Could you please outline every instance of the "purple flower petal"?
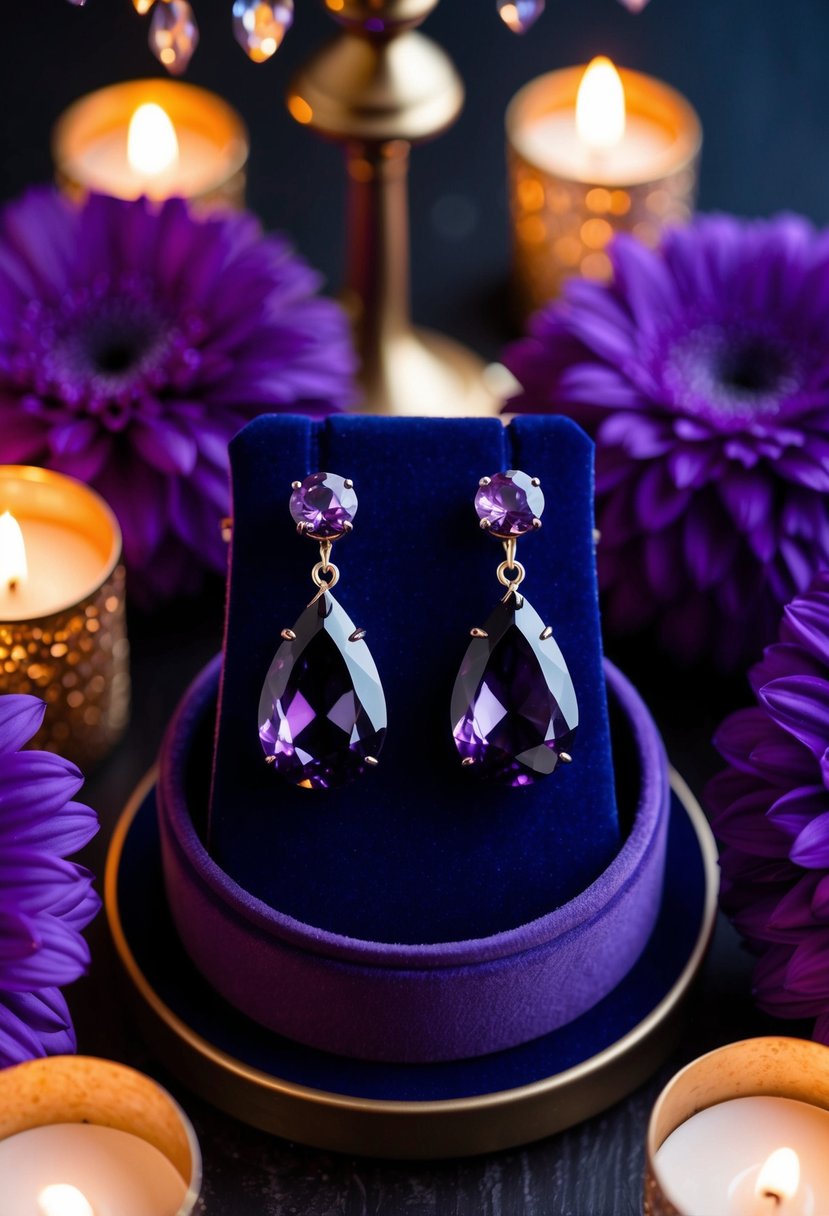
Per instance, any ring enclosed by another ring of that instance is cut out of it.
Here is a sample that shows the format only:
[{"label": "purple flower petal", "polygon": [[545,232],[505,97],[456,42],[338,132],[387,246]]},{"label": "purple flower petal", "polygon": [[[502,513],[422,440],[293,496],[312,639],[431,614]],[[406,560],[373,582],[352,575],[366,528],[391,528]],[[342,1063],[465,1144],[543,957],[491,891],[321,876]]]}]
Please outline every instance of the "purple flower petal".
[{"label": "purple flower petal", "polygon": [[829,811],[818,816],[803,827],[790,851],[791,860],[808,869],[829,869]]},{"label": "purple flower petal", "polygon": [[59,810],[82,786],[83,778],[76,766],[58,756],[46,752],[28,751],[5,756],[0,767],[0,839],[3,831],[4,815],[7,810],[28,812],[38,819],[46,818]]},{"label": "purple flower petal", "polygon": [[40,729],[45,711],[45,703],[35,697],[24,695],[0,695],[0,756],[19,751]]},{"label": "purple flower petal", "polygon": [[[778,798],[768,811],[768,818],[792,839],[796,837],[825,810],[829,810],[829,798],[822,786],[809,786],[795,788]],[[797,860],[790,851],[791,860]]]},{"label": "purple flower petal", "polygon": [[775,823],[766,816],[770,802],[769,792],[761,789],[736,800],[714,820],[715,835],[723,842],[752,855],[771,858],[779,856],[786,851],[787,836]]},{"label": "purple flower petal", "polygon": [[768,646],[764,652],[763,659],[750,670],[749,677],[752,689],[758,697],[763,686],[776,679],[798,674],[813,676],[823,678],[825,670],[814,658],[796,644],[782,642]]},{"label": "purple flower petal", "polygon": [[756,773],[756,767],[751,758],[758,744],[764,742],[768,733],[768,720],[766,712],[758,707],[735,712],[723,721],[715,734],[713,742],[722,757],[741,771],[752,773]]},{"label": "purple flower petal", "polygon": [[71,855],[88,843],[99,830],[98,817],[92,809],[80,803],[68,802],[55,814],[39,818],[32,815],[31,807],[20,801],[5,808],[0,819],[0,840],[7,845],[38,849],[61,856]]},{"label": "purple flower petal", "polygon": [[759,694],[759,699],[777,723],[812,751],[817,757],[821,757],[829,744],[829,680],[811,676],[796,675],[780,677],[764,685]]},{"label": "purple flower petal", "polygon": [[74,1051],[75,1039],[65,1002],[57,986],[75,979],[87,969],[90,952],[80,933],[96,913],[101,903],[92,888],[92,874],[61,856],[82,847],[97,830],[97,818],[89,808],[70,800],[83,781],[80,772],[66,761],[49,753],[16,750],[27,742],[42,723],[44,706],[33,697],[0,696],[0,885],[0,1066],[49,1053]]},{"label": "purple flower petal", "polygon": [[45,988],[33,993],[0,993],[0,1067],[5,1067],[49,1054],[72,1054],[76,1048],[75,1036],[64,998],[56,988]]},{"label": "purple flower petal", "polygon": [[801,879],[790,888],[775,898],[775,906],[769,918],[769,923],[775,928],[789,931],[794,935],[791,939],[795,945],[803,935],[803,931],[820,922],[814,910],[815,895],[821,880],[817,875],[810,874]]},{"label": "purple flower petal", "polygon": [[829,874],[826,874],[819,878],[816,884],[812,900],[812,910],[816,919],[829,921]]},{"label": "purple flower petal", "polygon": [[[767,647],[761,663],[752,670],[751,681],[759,706],[730,716],[718,730],[714,741],[730,766],[710,783],[707,795],[715,832],[720,835],[724,824],[728,846],[721,853],[721,905],[760,957],[755,973],[755,996],[763,1009],[780,1017],[817,1017],[816,1035],[826,1035],[829,1024],[829,749],[826,744],[829,727],[829,573],[822,573],[786,608],[780,627],[780,642]],[[757,853],[770,852],[775,841],[767,835],[770,823],[787,836],[788,861],[757,858]],[[747,808],[755,813],[753,828],[746,815]],[[764,810],[768,797],[774,801]]]},{"label": "purple flower petal", "polygon": [[825,665],[829,664],[829,594],[813,594],[808,599],[803,598],[787,605],[784,610],[785,629],[786,635],[792,643],[800,645],[820,663]]},{"label": "purple flower petal", "polygon": [[817,998],[823,1001],[829,1001],[829,968],[826,961],[829,956],[829,930],[808,936],[794,951],[786,971],[786,986],[807,999]]},{"label": "purple flower petal", "polygon": [[39,945],[35,926],[31,918],[18,911],[9,911],[0,904],[0,986],[2,986],[2,976],[4,967],[29,956],[37,949]]}]

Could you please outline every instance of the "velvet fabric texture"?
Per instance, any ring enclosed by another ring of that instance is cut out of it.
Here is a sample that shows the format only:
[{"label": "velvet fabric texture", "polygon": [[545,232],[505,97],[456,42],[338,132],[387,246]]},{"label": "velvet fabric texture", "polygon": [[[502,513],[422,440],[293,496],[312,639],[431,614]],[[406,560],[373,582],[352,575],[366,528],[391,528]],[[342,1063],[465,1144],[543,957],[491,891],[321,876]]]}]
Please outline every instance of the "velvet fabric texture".
[{"label": "velvet fabric texture", "polygon": [[661,898],[669,802],[666,759],[656,727],[632,686],[608,663],[608,682],[616,704],[621,803],[634,820],[624,845],[600,877],[575,898],[543,916],[499,933],[421,945],[393,944],[337,934],[287,915],[244,889],[208,855],[194,822],[205,803],[204,773],[219,672],[218,661],[204,672],[184,699],[168,731],[162,751],[157,795],[167,896],[178,932],[193,962],[219,994],[252,1019],[290,1039],[328,1052],[374,1060],[433,1063],[496,1052],[530,1041],[572,1021],[606,996],[635,964],[653,930]]},{"label": "velvet fabric texture", "polygon": [[[641,956],[618,986],[586,1013],[554,1032],[507,1051],[452,1062],[407,1064],[358,1060],[308,1048],[264,1029],[230,1006],[195,968],[177,936],[165,896],[154,791],[150,792],[127,832],[116,884],[119,912],[127,943],[141,973],[171,1013],[210,1045],[267,1076],[319,1091],[367,1099],[433,1102],[506,1091],[562,1073],[615,1046],[670,995],[698,945],[706,914],[706,876],[698,836],[679,799],[673,795],[662,900],[657,924]],[[187,1067],[179,1075],[206,1099],[216,1101],[214,1073],[208,1060],[204,1068]],[[296,1128],[287,1122],[281,1133],[288,1138],[296,1137]],[[658,1052],[668,1052],[672,1039],[664,1040],[664,1026]],[[175,1071],[178,1057],[173,1054],[169,1064]]]},{"label": "velvet fabric texture", "polygon": [[[209,851],[222,870],[250,895],[295,920],[342,936],[401,945],[456,941],[502,933],[547,914],[585,890],[612,861],[620,842],[602,663],[593,536],[593,444],[566,418],[526,417],[505,428],[497,418],[446,420],[345,416],[317,423],[301,417],[263,416],[246,427],[230,445],[234,525],[210,826]],[[263,762],[257,715],[261,688],[284,627],[292,627],[315,590],[309,577],[319,546],[297,535],[288,510],[291,482],[319,469],[352,478],[360,501],[353,534],[334,546],[341,577],[334,594],[356,625],[364,627],[384,685],[390,724],[379,767],[345,789],[312,791],[287,785]],[[473,626],[481,626],[504,591],[494,576],[504,549],[480,530],[472,502],[480,476],[520,467],[541,479],[547,502],[541,531],[518,542],[518,556],[528,570],[522,591],[554,630],[574,680],[581,712],[573,763],[532,787],[511,790],[487,784],[461,768],[450,730],[449,696]]]}]

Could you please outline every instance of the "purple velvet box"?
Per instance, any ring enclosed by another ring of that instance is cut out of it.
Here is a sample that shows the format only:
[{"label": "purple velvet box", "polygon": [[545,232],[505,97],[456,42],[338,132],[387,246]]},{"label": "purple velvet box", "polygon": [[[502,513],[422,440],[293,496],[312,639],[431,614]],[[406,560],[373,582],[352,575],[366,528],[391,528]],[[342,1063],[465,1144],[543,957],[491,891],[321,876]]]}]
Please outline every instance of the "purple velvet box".
[{"label": "purple velvet box", "polygon": [[639,777],[632,827],[618,855],[596,881],[572,900],[530,923],[488,937],[415,946],[360,940],[327,932],[295,920],[250,895],[211,859],[194,825],[187,790],[200,784],[193,776],[204,757],[205,726],[215,705],[219,671],[218,661],[195,682],[173,719],[162,753],[157,795],[167,896],[182,942],[199,970],[226,1000],[258,1022],[295,1041],[335,1053],[376,1060],[435,1061],[483,1055],[535,1039],[578,1017],[613,989],[636,962],[654,926],[661,898],[669,804],[669,786],[665,754],[656,727],[636,691],[610,663],[606,673],[628,765]]},{"label": "purple velvet box", "polygon": [[[224,656],[198,679],[178,710],[163,747],[157,798],[168,901],[183,944],[206,979],[231,1005],[282,1036],[326,1051],[371,1060],[430,1062],[475,1057],[528,1042],[578,1018],[615,987],[637,961],[655,924],[662,892],[669,800],[667,764],[657,729],[636,692],[614,668],[602,668],[592,535],[592,446],[580,430],[562,419],[525,419],[505,430],[496,420],[339,419],[322,426],[303,419],[259,419],[233,442],[234,535]],[[282,627],[291,624],[303,606],[313,546],[295,536],[285,505],[291,480],[322,468],[354,478],[364,507],[338,561],[344,574],[336,595],[368,633],[387,691],[391,730],[380,770],[343,791],[312,792],[281,787],[263,761],[257,738],[257,694]],[[470,627],[484,618],[499,592],[493,578],[499,548],[477,533],[470,492],[480,475],[518,466],[541,476],[549,497],[543,532],[526,541],[527,592],[538,609],[548,611],[577,686],[582,716],[573,765],[531,789],[492,790],[460,773],[448,729],[448,694]],[[382,515],[394,493],[417,495],[417,511],[397,533]],[[452,572],[451,585],[430,571],[436,554]],[[426,637],[423,621],[436,622],[425,653],[407,639]],[[614,720],[612,756],[606,692]]]}]

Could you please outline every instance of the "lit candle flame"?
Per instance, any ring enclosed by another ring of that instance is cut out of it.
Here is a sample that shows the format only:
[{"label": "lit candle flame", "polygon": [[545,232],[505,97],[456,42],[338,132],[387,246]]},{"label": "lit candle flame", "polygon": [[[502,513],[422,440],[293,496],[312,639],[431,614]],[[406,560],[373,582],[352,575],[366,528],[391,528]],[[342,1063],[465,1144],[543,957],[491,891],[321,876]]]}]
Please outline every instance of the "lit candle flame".
[{"label": "lit candle flame", "polygon": [[576,127],[579,138],[591,152],[601,153],[613,148],[621,142],[625,134],[626,112],[624,90],[618,71],[608,58],[601,56],[593,59],[587,68],[579,86],[576,103]]},{"label": "lit candle flame", "polygon": [[46,1187],[39,1193],[37,1202],[42,1216],[95,1216],[92,1206],[80,1190],[70,1184],[54,1184]]},{"label": "lit candle flame", "polygon": [[28,577],[28,569],[25,545],[22,531],[18,522],[10,512],[7,511],[0,515],[0,587],[6,586],[11,593]]},{"label": "lit candle flame", "polygon": [[797,1154],[792,1148],[784,1147],[772,1152],[761,1168],[756,1182],[755,1193],[758,1198],[772,1198],[779,1204],[794,1198],[797,1193],[800,1182],[800,1162]]},{"label": "lit candle flame", "polygon": [[130,167],[143,177],[158,177],[177,163],[179,155],[179,146],[174,126],[164,109],[155,103],[144,103],[136,109],[129,124],[127,144],[127,157]]}]

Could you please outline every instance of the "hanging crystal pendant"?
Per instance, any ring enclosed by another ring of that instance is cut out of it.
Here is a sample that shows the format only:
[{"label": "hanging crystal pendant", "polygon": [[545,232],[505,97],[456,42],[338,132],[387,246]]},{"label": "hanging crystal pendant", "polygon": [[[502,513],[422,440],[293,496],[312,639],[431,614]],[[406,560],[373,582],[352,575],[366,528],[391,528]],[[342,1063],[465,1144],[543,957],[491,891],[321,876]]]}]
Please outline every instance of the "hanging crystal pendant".
[{"label": "hanging crystal pendant", "polygon": [[139,15],[146,15],[153,6],[154,0],[133,0],[133,4],[135,9]]},{"label": "hanging crystal pendant", "polygon": [[474,504],[481,528],[502,542],[506,556],[496,572],[498,580],[508,590],[483,627],[471,629],[472,640],[463,659],[452,693],[451,724],[455,744],[463,764],[481,776],[511,786],[528,785],[553,772],[560,761],[567,763],[578,723],[578,706],[572,678],[551,630],[518,590],[526,571],[516,557],[517,540],[540,529],[545,502],[539,479],[515,469],[480,478]]},{"label": "hanging crystal pendant", "polygon": [[497,0],[497,11],[503,22],[513,33],[520,34],[527,32],[543,13],[545,6],[545,0]]},{"label": "hanging crystal pendant", "polygon": [[193,9],[187,0],[159,0],[154,9],[149,32],[149,44],[153,53],[172,75],[181,75],[186,69],[199,42],[199,32]]},{"label": "hanging crystal pendant", "polygon": [[578,722],[578,706],[573,682],[562,654],[549,629],[525,597],[513,594],[498,604],[482,629],[473,630],[471,643],[464,658],[452,694],[451,717],[454,740],[464,765],[485,778],[511,786],[529,785],[554,771],[560,761],[568,761]]},{"label": "hanging crystal pendant", "polygon": [[375,764],[386,734],[386,704],[377,668],[362,634],[330,593],[325,592],[302,612],[293,629],[283,631],[284,641],[277,651],[263,687],[259,710],[259,737],[267,759],[282,776],[299,787],[317,789],[334,788],[349,783]]},{"label": "hanging crystal pendant", "polygon": [[234,0],[232,11],[234,36],[253,62],[260,63],[270,58],[280,46],[294,19],[294,0]]}]

